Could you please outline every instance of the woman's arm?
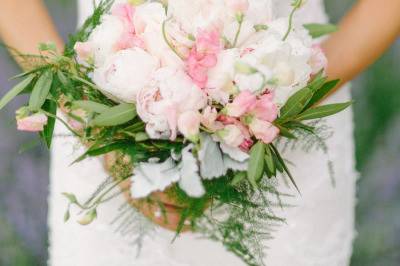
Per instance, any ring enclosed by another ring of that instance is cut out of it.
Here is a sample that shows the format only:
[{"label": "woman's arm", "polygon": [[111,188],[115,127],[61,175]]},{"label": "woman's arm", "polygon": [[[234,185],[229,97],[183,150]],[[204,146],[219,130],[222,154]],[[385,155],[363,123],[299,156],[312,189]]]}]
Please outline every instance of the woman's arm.
[{"label": "woman's arm", "polygon": [[[63,49],[63,42],[56,29],[52,21],[42,0],[0,0],[0,37],[5,44],[21,53],[28,54],[38,54],[38,43],[51,42],[55,43],[61,52]],[[27,67],[20,58],[16,57],[16,61],[23,67]],[[15,56],[17,54],[11,53]]]},{"label": "woman's arm", "polygon": [[335,33],[323,44],[323,48],[328,58],[328,66],[327,73],[330,78],[339,78],[344,83],[351,80],[379,58],[397,38],[400,33],[400,0],[360,0],[344,18],[341,22],[339,30]]}]

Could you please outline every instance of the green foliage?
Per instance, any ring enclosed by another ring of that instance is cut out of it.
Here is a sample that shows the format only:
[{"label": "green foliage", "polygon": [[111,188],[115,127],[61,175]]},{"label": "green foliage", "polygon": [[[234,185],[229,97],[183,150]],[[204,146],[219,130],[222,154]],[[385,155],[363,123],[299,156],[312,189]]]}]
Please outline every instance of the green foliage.
[{"label": "green foliage", "polygon": [[50,92],[51,86],[53,82],[53,75],[51,71],[50,70],[46,70],[40,75],[32,91],[29,101],[29,106],[30,110],[35,111],[37,111],[42,107],[46,100]]},{"label": "green foliage", "polygon": [[281,121],[283,121],[294,116],[298,115],[304,108],[308,103],[312,97],[313,93],[311,89],[308,87],[306,87],[296,92],[293,96],[292,95],[281,109],[281,113],[279,119]]},{"label": "green foliage", "polygon": [[1,110],[11,101],[18,95],[26,89],[31,83],[35,77],[35,75],[31,74],[29,76],[15,86],[7,93],[3,97],[0,101],[0,110]]},{"label": "green foliage", "polygon": [[258,188],[257,182],[262,178],[264,171],[265,149],[265,145],[263,142],[259,141],[254,145],[250,151],[250,157],[248,165],[247,173],[247,177],[249,181],[252,185],[254,189]]},{"label": "green foliage", "polygon": [[52,142],[55,125],[56,120],[55,117],[57,114],[57,103],[51,100],[47,100],[44,104],[43,106],[43,110],[55,116],[51,117],[48,117],[48,121],[45,127],[44,128],[43,132],[40,133],[42,138],[45,142],[48,148],[50,148]]},{"label": "green foliage", "polygon": [[92,120],[91,125],[94,126],[106,127],[107,126],[115,126],[119,125],[124,124],[134,119],[137,115],[135,106],[132,104],[126,104],[125,103],[109,108],[102,112]]},{"label": "green foliage", "polygon": [[111,6],[114,1],[112,0],[102,0],[95,8],[92,15],[87,19],[83,25],[76,34],[70,36],[69,41],[66,45],[64,55],[71,58],[75,54],[74,47],[77,42],[82,42],[87,40],[90,34],[96,26],[100,25],[102,15],[109,11]]}]

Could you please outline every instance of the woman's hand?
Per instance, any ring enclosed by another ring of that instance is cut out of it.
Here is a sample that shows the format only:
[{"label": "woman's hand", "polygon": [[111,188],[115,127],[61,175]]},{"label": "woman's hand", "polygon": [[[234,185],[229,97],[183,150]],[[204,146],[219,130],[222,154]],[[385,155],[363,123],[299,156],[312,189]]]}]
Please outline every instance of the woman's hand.
[{"label": "woman's hand", "polygon": [[[130,180],[126,180],[125,182],[121,183],[120,187],[123,192],[126,199],[130,204],[142,212],[146,217],[150,219],[155,223],[162,227],[172,231],[176,231],[180,221],[180,215],[181,211],[185,206],[180,205],[173,199],[169,197],[167,193],[157,192],[153,193],[148,200],[136,200],[131,197],[130,190]],[[106,170],[110,173],[112,168],[116,161],[116,157],[115,153],[110,153],[105,156],[104,161]],[[186,231],[190,229],[189,226],[185,225],[182,231]]]},{"label": "woman's hand", "polygon": [[400,31],[400,17],[399,13],[400,7],[400,0],[360,0],[343,19],[339,26],[339,30],[328,38],[323,44],[323,48],[327,56],[329,64],[328,63],[327,75],[332,79],[340,79],[342,84],[351,80],[379,58],[395,40],[399,37]]}]

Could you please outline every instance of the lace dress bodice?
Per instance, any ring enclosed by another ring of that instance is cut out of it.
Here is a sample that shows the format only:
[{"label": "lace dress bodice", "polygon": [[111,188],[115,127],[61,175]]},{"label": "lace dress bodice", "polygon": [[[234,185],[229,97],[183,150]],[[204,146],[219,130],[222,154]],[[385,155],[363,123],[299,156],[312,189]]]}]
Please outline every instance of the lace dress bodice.
[{"label": "lace dress bodice", "polygon": [[[91,226],[83,227],[74,221],[64,224],[63,217],[66,205],[62,192],[75,192],[79,198],[86,199],[107,176],[103,169],[101,162],[96,159],[90,160],[71,166],[70,164],[82,151],[76,140],[62,137],[66,130],[58,124],[55,133],[60,136],[55,140],[52,152],[49,223],[50,232],[49,265],[54,266],[207,266],[244,266],[240,260],[228,252],[218,243],[205,239],[201,239],[195,234],[185,234],[171,245],[173,234],[162,229],[156,229],[144,243],[139,257],[129,240],[115,232],[115,227],[110,224],[124,200],[120,198],[108,203],[98,211],[99,217]],[[352,111],[348,110],[326,121],[327,125],[336,133],[326,141],[330,159],[333,163],[335,175],[334,186],[326,159],[326,155],[321,151],[306,153],[302,151],[289,151],[284,156],[297,164],[292,168],[302,193],[301,197],[282,182],[280,189],[296,196],[287,202],[293,206],[284,210],[277,209],[276,214],[287,218],[287,223],[277,228],[273,235],[273,239],[267,242],[268,249],[265,264],[272,266],[349,266],[354,234],[354,215],[356,174],[354,170],[354,160]],[[297,15],[304,22],[326,22],[327,18],[324,9],[322,0],[308,0],[305,6]],[[80,23],[91,13],[92,0],[79,0],[79,18]],[[289,13],[291,0],[273,0],[275,9],[282,15]],[[328,101],[336,102],[350,100],[350,88],[344,87]]]}]

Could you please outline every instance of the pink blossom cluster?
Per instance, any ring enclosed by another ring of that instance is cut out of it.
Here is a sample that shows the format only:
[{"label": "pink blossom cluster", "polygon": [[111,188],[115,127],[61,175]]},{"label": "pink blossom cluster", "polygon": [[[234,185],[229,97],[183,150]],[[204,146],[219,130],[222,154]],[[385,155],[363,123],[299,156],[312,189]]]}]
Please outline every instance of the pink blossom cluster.
[{"label": "pink blossom cluster", "polygon": [[283,36],[287,30],[287,19],[274,20],[267,3],[244,0],[196,0],[190,1],[170,0],[162,3],[151,1],[144,1],[140,4],[134,5],[127,1],[114,5],[111,12],[104,17],[102,23],[93,31],[88,41],[75,44],[78,61],[94,65],[93,80],[106,95],[116,101],[136,104],[139,116],[146,124],[146,132],[150,138],[175,140],[179,134],[193,142],[198,142],[200,132],[205,131],[226,145],[248,151],[256,140],[271,144],[281,132],[274,124],[279,114],[279,109],[292,94],[308,83],[311,76],[326,66],[326,59],[321,49],[312,45],[311,39],[299,28],[284,40]]}]

